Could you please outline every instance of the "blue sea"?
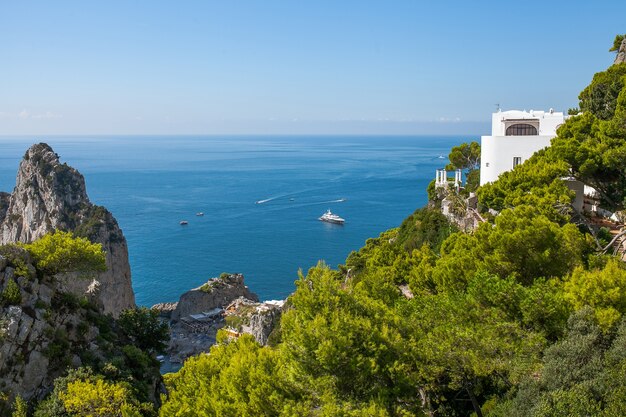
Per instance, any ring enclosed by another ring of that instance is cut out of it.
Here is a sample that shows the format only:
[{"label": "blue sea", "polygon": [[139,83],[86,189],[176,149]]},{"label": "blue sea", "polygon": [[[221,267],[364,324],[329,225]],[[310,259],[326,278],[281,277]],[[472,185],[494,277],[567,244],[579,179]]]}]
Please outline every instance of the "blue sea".
[{"label": "blue sea", "polygon": [[[398,226],[404,218],[427,201],[426,186],[434,178],[436,169],[445,166],[449,149],[468,139],[460,137],[429,136],[133,136],[0,137],[0,190],[9,192],[14,188],[17,166],[28,146],[36,142],[48,142],[65,162],[79,170],[85,177],[91,202],[107,207],[117,219],[128,241],[133,283],[137,304],[150,306],[158,302],[177,301],[180,294],[223,272],[242,272],[247,285],[263,299],[283,299],[294,290],[299,268],[305,272],[321,260],[334,267],[343,262],[351,251],[360,248],[366,240],[389,228]],[[326,224],[317,220],[328,208],[347,220],[345,225]],[[187,220],[189,225],[181,226],[180,220]]]}]

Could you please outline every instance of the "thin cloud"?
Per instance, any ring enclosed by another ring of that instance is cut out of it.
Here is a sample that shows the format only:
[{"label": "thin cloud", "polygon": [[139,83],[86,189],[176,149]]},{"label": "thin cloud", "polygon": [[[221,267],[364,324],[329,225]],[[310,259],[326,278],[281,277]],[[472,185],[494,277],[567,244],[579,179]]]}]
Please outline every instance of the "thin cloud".
[{"label": "thin cloud", "polygon": [[58,114],[48,111],[44,112],[46,113],[40,114],[36,114],[31,116],[32,119],[57,119],[62,118],[62,115]]},{"label": "thin cloud", "polygon": [[0,118],[7,119],[35,120],[44,120],[59,119],[64,117],[60,114],[49,111],[42,113],[38,113],[32,114],[28,109],[24,109],[18,113],[0,112]]}]

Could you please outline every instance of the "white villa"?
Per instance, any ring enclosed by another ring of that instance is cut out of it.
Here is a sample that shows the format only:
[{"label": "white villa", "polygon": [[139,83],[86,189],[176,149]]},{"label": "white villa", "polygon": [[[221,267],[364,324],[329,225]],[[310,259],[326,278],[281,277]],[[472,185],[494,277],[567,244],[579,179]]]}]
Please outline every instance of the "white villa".
[{"label": "white villa", "polygon": [[517,165],[522,163],[537,151],[549,146],[552,138],[556,136],[556,130],[569,117],[560,112],[556,112],[552,108],[548,112],[530,110],[529,112],[516,110],[500,111],[492,114],[492,129],[491,136],[481,136],[481,154],[480,185],[495,181],[501,173],[511,170]]}]

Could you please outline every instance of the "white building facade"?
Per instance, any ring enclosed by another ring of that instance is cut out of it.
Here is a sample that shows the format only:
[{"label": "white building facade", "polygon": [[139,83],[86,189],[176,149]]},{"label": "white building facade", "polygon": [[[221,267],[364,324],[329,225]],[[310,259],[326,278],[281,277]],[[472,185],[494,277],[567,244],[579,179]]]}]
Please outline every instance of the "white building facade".
[{"label": "white building facade", "polygon": [[501,173],[509,171],[526,160],[537,151],[549,146],[552,138],[556,136],[556,130],[568,118],[561,112],[556,112],[551,109],[547,112],[543,111],[500,111],[492,114],[492,131],[491,136],[481,136],[481,156],[480,185],[495,181]]}]

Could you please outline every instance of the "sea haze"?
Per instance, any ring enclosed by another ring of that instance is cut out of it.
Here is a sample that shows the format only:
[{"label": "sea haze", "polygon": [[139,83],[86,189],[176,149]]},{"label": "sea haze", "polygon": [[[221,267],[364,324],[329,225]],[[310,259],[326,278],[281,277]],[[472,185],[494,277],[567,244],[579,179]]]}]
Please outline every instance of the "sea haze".
[{"label": "sea haze", "polygon": [[[137,304],[149,306],[157,302],[176,301],[180,294],[223,272],[244,273],[247,285],[263,299],[282,299],[294,290],[298,269],[307,270],[321,260],[334,267],[343,262],[350,252],[363,246],[365,240],[399,224],[408,215],[427,202],[426,186],[434,177],[436,169],[444,166],[449,148],[469,139],[460,137],[310,136],[159,136],[101,137],[0,138],[0,191],[13,190],[18,165],[25,151],[32,143],[44,141],[50,144],[65,162],[76,168],[85,176],[90,199],[96,204],[106,206],[116,217],[128,241],[133,283]],[[347,219],[344,226],[323,223],[317,219],[327,208]],[[189,225],[181,226],[180,220],[187,220]]]}]

